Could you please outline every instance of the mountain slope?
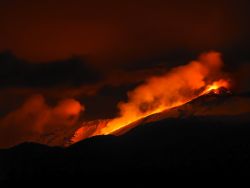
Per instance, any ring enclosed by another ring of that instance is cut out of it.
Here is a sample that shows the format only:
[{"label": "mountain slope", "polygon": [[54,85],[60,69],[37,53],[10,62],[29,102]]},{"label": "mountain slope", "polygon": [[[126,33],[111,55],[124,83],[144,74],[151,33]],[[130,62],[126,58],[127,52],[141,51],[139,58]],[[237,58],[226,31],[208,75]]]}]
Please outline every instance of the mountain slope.
[{"label": "mountain slope", "polygon": [[[235,108],[235,104],[232,104],[232,101],[237,103],[239,100],[242,103],[250,104],[250,98],[246,96],[241,96],[233,95],[226,90],[221,88],[220,92],[216,94],[212,91],[205,95],[199,97],[183,105],[155,114],[149,116],[127,125],[113,133],[115,135],[120,135],[124,134],[133,128],[141,125],[146,123],[153,122],[168,118],[181,118],[193,116],[197,116],[216,115],[216,114],[223,115],[237,115],[244,114],[250,112],[250,106],[244,109]],[[77,125],[66,129],[59,129],[45,135],[42,135],[35,140],[35,142],[52,146],[67,146],[71,144],[90,137],[95,134],[95,131],[107,125],[110,119],[101,119],[103,120],[98,120],[86,122]],[[229,107],[227,110],[228,112],[224,114],[220,114],[220,111],[227,111],[220,108],[227,108],[228,105]]]},{"label": "mountain slope", "polygon": [[91,176],[94,174],[102,174],[103,176],[107,173],[127,173],[131,174],[142,173],[161,173],[173,175],[186,175],[205,174],[228,175],[236,174],[241,175],[250,175],[250,123],[248,115],[225,117],[209,116],[211,117],[191,117],[179,119],[173,118],[166,119],[136,127],[131,131],[119,137],[111,136],[99,136],[84,140],[67,148],[54,148],[33,144],[23,144],[10,149],[0,151],[0,161],[4,164],[0,174],[6,178],[20,178],[24,179],[35,178],[61,178],[66,177],[70,178]]},{"label": "mountain slope", "polygon": [[[169,175],[250,175],[250,113],[245,109],[235,109],[235,112],[228,115],[222,114],[218,114],[218,108],[227,107],[233,101],[239,103],[239,96],[227,95],[218,95],[210,94],[192,101],[187,104],[161,113],[150,116],[136,122],[127,129],[117,133],[118,136],[97,136],[81,141],[66,148],[58,147],[51,147],[39,144],[27,143],[22,144],[9,149],[0,150],[0,179],[44,179],[80,178],[86,181],[91,177],[97,178],[106,176],[113,177],[109,174],[117,175],[121,177],[134,176],[135,178],[139,174],[155,175],[159,173]],[[215,111],[217,115],[213,115]],[[228,109],[232,112],[233,109]]]}]

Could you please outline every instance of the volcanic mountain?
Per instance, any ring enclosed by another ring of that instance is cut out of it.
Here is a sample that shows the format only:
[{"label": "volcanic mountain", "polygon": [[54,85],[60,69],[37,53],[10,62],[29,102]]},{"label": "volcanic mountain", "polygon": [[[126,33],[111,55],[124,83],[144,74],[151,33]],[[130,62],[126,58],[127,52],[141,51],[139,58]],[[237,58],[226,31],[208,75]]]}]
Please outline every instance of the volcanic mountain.
[{"label": "volcanic mountain", "polygon": [[[0,179],[30,179],[43,178],[43,180],[60,178],[81,178],[87,180],[92,177],[116,176],[124,174],[131,176],[141,174],[154,175],[158,174],[181,175],[192,175],[196,174],[211,175],[250,175],[250,114],[243,109],[229,108],[234,101],[238,101],[244,98],[244,102],[249,99],[249,95],[234,95],[222,88],[218,91],[213,91],[181,106],[155,114],[149,116],[131,124],[118,131],[113,135],[107,135],[95,136],[78,142],[67,147],[54,147],[32,143],[24,143],[8,149],[0,150]],[[71,132],[63,131],[57,131],[54,135],[66,134],[57,139],[54,143],[52,137],[44,138],[43,143],[52,145],[58,143],[66,144],[62,138],[73,136],[75,130],[80,127],[76,127]],[[104,125],[108,120],[89,122],[81,126],[88,126],[91,133],[91,126],[96,127],[100,124]],[[228,114],[218,113],[221,108],[226,108],[232,113]]]},{"label": "volcanic mountain", "polygon": [[[12,125],[16,125],[19,129],[21,122],[25,125],[29,122],[30,129],[17,132],[19,136],[13,136],[13,139],[8,139],[7,134],[2,136],[8,140],[7,144],[2,147],[9,147],[25,141],[30,141],[53,146],[68,146],[88,138],[100,135],[120,135],[127,132],[134,127],[168,118],[180,118],[194,116],[202,116],[204,113],[213,114],[209,113],[224,107],[224,104],[230,104],[234,99],[234,95],[223,104],[216,102],[218,98],[223,101],[220,96],[226,99],[225,93],[229,94],[227,90],[231,88],[231,79],[222,71],[223,63],[220,53],[212,51],[210,52],[202,53],[198,58],[180,66],[174,67],[163,73],[154,75],[148,77],[131,90],[127,91],[127,98],[117,103],[117,113],[113,115],[113,119],[94,119],[94,121],[84,121],[84,117],[79,114],[84,109],[78,101],[74,100],[59,102],[57,106],[49,107],[48,105],[44,105],[45,101],[43,97],[32,98],[23,104],[20,109],[10,114],[3,120],[3,124],[8,128]],[[11,129],[9,129],[9,135],[13,135]],[[32,108],[40,110],[33,112]],[[220,110],[217,115],[221,113]],[[41,112],[46,111],[46,113]]]},{"label": "volcanic mountain", "polygon": [[[224,104],[226,104],[230,101],[234,100],[239,97],[234,95],[227,89],[223,87],[215,90],[212,90],[206,94],[199,97],[183,105],[179,106],[156,113],[140,119],[125,126],[119,129],[112,133],[112,135],[116,135],[118,136],[124,134],[134,128],[141,125],[169,118],[185,118],[193,116],[202,116],[208,114]],[[105,127],[109,123],[110,119],[102,119],[98,120],[90,121],[79,124],[72,127],[67,128],[54,130],[53,132],[42,135],[37,138],[36,142],[47,145],[52,146],[61,146],[66,147],[81,140],[94,136],[95,130]]]},{"label": "volcanic mountain", "polygon": [[[67,147],[54,147],[32,143],[24,143],[8,149],[0,150],[0,175],[1,179],[27,179],[42,178],[45,180],[59,178],[82,178],[87,181],[89,177],[103,177],[109,174],[118,175],[126,174],[130,176],[140,174],[155,175],[159,173],[173,175],[195,175],[193,174],[214,175],[250,175],[250,117],[248,113],[242,109],[229,109],[231,114],[227,115],[218,113],[222,107],[228,108],[228,103],[245,98],[244,101],[249,100],[249,96],[245,95],[234,95],[222,88],[218,91],[213,91],[181,106],[146,117],[135,122],[114,133],[121,136],[107,135],[96,136],[78,142]],[[105,124],[107,120],[86,123],[80,126],[86,126],[95,127],[99,124]],[[75,132],[76,128],[69,133],[59,131],[53,135],[65,133],[61,138],[67,136],[69,139]],[[50,141],[45,138],[43,143],[48,144],[54,143]]]}]

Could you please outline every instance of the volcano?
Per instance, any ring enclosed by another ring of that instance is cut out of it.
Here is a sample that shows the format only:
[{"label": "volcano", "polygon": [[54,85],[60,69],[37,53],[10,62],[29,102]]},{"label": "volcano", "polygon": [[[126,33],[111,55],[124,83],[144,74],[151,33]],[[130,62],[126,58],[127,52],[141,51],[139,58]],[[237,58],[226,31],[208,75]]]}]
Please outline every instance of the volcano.
[{"label": "volcano", "polygon": [[[153,122],[155,122],[169,118],[186,118],[194,116],[199,116],[206,115],[207,112],[212,111],[218,107],[224,104],[228,104],[228,101],[233,101],[238,96],[233,95],[227,88],[221,87],[217,89],[213,89],[207,93],[195,99],[180,106],[175,107],[170,109],[164,110],[161,112],[150,115],[140,119],[125,126],[113,132],[112,135],[120,136],[126,133],[132,129],[138,126]],[[41,136],[37,138],[36,142],[47,145],[52,146],[59,146],[66,147],[72,144],[91,137],[95,134],[96,130],[103,128],[110,122],[110,119],[101,119],[92,121],[84,122],[73,127],[55,130],[55,131]]]},{"label": "volcano", "polygon": [[[231,110],[232,114],[228,115],[218,114],[218,109],[232,101],[243,99],[249,99],[249,95],[234,95],[223,87],[218,90],[212,91],[206,94],[181,106],[155,114],[148,116],[130,124],[111,135],[104,135],[96,136],[83,140],[71,145],[69,142],[75,131],[80,127],[76,127],[70,132],[65,131],[63,132],[59,131],[53,134],[55,135],[64,133],[66,135],[60,135],[61,141],[58,139],[53,143],[53,139],[44,137],[43,144],[50,144],[62,143],[62,146],[69,145],[66,147],[55,147],[33,143],[24,143],[8,149],[0,150],[0,159],[1,163],[0,176],[3,179],[15,178],[20,179],[33,179],[43,177],[44,181],[51,178],[75,178],[104,176],[108,174],[125,174],[134,175],[143,173],[154,175],[158,173],[172,175],[193,175],[198,174],[209,175],[249,175],[250,163],[250,118],[249,113],[245,113],[244,110],[235,109],[235,113]],[[78,126],[88,126],[89,134],[98,126],[105,126],[108,120],[101,120],[84,123]],[[62,142],[63,138],[69,138],[69,140]]]}]

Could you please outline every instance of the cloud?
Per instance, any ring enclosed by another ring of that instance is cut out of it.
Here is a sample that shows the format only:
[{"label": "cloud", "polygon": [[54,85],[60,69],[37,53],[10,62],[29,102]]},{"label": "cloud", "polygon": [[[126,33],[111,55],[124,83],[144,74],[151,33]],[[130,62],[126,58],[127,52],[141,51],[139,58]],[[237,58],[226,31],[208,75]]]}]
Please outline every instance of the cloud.
[{"label": "cloud", "polygon": [[13,87],[22,87],[45,88],[57,86],[65,86],[78,87],[85,84],[89,84],[98,81],[101,77],[100,73],[93,68],[92,68],[84,61],[80,57],[72,58],[60,61],[51,62],[43,63],[30,63],[17,58],[9,52],[5,52],[0,54],[0,88]]},{"label": "cloud", "polygon": [[0,119],[0,147],[4,147],[14,145],[21,142],[27,141],[31,141],[37,138],[39,135],[50,132],[59,128],[66,128],[75,125],[79,118],[81,113],[85,110],[84,106],[74,99],[65,99],[59,102],[55,106],[51,106],[47,104],[44,97],[40,95],[34,95],[26,100],[21,107],[16,110],[9,113],[4,118]]},{"label": "cloud", "polygon": [[129,124],[149,115],[184,104],[193,99],[198,97],[201,93],[201,91],[206,91],[207,86],[218,81],[222,79],[221,74],[221,69],[223,65],[220,53],[211,51],[206,53],[201,54],[198,59],[189,63],[188,64],[176,67],[171,70],[160,76],[149,77],[145,82],[137,87],[133,90],[128,93],[128,101],[118,103],[119,111],[120,109],[119,116],[116,118],[112,119],[104,129],[100,130],[100,134],[109,134]]},{"label": "cloud", "polygon": [[68,98],[74,98],[86,105],[88,109],[87,113],[85,113],[84,118],[91,120],[98,118],[105,118],[113,117],[116,113],[117,109],[116,104],[117,102],[126,98],[126,91],[140,83],[148,77],[154,75],[162,74],[165,69],[164,67],[154,67],[135,69],[101,70],[93,68],[85,61],[83,61],[81,57],[77,57],[55,62],[32,63],[19,59],[9,52],[0,54],[0,118],[5,116],[9,113],[14,111],[20,107],[28,98],[39,93],[50,103],[54,104],[58,101]]}]

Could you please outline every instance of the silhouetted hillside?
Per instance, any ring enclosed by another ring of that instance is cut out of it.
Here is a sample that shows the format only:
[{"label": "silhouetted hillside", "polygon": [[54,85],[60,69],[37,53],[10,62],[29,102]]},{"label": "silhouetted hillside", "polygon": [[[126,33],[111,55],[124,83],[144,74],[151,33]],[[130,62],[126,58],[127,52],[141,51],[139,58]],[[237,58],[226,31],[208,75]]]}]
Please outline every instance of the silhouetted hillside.
[{"label": "silhouetted hillside", "polygon": [[144,173],[150,174],[189,175],[201,174],[226,175],[250,175],[250,123],[248,114],[238,116],[202,117],[174,118],[161,120],[157,122],[149,123],[135,128],[126,134],[118,137],[112,136],[99,136],[88,139],[75,144],[67,148],[50,147],[36,144],[28,143],[22,144],[7,150],[1,150],[0,154],[1,170],[1,178],[21,179],[38,178],[61,178],[65,177],[70,178],[94,176],[104,176],[110,173],[120,174],[123,173],[129,174]]}]

